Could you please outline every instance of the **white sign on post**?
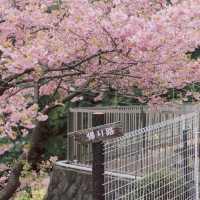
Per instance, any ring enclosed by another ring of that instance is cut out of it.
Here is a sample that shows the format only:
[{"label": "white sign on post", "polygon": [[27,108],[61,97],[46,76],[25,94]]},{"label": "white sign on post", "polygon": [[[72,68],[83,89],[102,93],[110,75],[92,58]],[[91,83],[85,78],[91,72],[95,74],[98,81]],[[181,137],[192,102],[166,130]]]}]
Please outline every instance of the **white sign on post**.
[{"label": "white sign on post", "polygon": [[74,135],[76,140],[82,142],[95,142],[102,141],[108,139],[110,139],[116,137],[122,136],[123,134],[122,128],[120,122],[114,122],[116,123],[107,124],[100,126],[94,127],[89,129],[83,130],[76,132],[70,134],[70,135]]}]

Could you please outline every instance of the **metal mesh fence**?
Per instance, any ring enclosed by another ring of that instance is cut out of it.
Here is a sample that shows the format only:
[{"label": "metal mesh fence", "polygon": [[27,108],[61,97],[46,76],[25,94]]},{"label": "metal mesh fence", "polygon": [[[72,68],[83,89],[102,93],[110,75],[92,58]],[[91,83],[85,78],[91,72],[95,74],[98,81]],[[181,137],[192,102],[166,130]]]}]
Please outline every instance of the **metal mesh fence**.
[{"label": "metal mesh fence", "polygon": [[190,200],[198,200],[198,135],[199,115],[195,113],[191,113],[170,120],[164,121],[158,124],[148,126],[148,127],[133,131],[118,139],[108,141],[105,145],[105,168],[107,172],[105,176],[105,199],[108,200]]},{"label": "metal mesh fence", "polygon": [[[120,121],[122,125],[124,132],[129,132],[135,130],[157,123],[171,119],[180,114],[180,109],[170,109],[169,107],[156,110],[152,110],[145,106],[127,106],[123,107],[108,107],[86,108],[80,108],[72,109],[70,115],[69,121],[68,132],[71,132],[84,129],[91,128],[92,126],[92,114],[96,111],[100,111],[105,113],[105,123],[110,123]],[[75,160],[82,164],[90,165],[92,160],[92,150],[91,145],[81,144],[75,141],[74,137],[67,137],[67,160]]]}]

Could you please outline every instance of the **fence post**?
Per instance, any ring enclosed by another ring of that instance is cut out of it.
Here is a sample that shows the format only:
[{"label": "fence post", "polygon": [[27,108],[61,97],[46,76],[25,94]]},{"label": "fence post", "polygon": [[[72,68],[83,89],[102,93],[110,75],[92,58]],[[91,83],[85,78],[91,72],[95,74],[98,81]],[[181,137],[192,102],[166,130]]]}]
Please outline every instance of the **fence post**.
[{"label": "fence post", "polygon": [[199,151],[198,147],[199,141],[198,143],[199,137],[198,138],[199,133],[199,129],[198,125],[199,125],[197,120],[199,120],[199,116],[195,118],[195,129],[193,130],[195,135],[194,137],[195,147],[195,153],[194,157],[195,155],[194,171],[195,188],[195,200],[199,200],[199,154],[198,156]]},{"label": "fence post", "polygon": [[[98,142],[92,143],[93,161],[92,166],[92,170],[93,188],[93,200],[104,200],[104,160],[104,145],[102,141]],[[92,124],[94,127],[99,125],[103,125],[105,122],[105,117],[104,113],[93,113],[92,120]]]},{"label": "fence post", "polygon": [[190,130],[186,129],[184,130],[183,131],[183,159],[184,173],[183,171],[184,175],[184,199],[187,199],[189,196],[188,188],[189,176],[189,168],[188,164],[189,166],[188,157],[188,131]]},{"label": "fence post", "polygon": [[[142,172],[146,161],[146,151],[147,147],[146,144],[148,144],[148,134],[146,137],[146,132],[144,131],[142,135],[142,151],[141,166],[141,167]],[[144,110],[143,109],[142,107],[141,109],[141,128],[144,128],[146,125],[146,114]]]}]

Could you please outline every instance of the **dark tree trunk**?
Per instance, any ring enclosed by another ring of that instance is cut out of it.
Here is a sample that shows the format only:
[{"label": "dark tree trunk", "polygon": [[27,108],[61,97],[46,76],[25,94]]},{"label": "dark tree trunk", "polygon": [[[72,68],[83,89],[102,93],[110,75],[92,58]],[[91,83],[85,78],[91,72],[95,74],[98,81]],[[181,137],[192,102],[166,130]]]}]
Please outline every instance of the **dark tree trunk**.
[{"label": "dark tree trunk", "polygon": [[17,189],[20,186],[20,182],[19,178],[23,169],[24,161],[26,156],[27,155],[23,154],[13,168],[9,176],[8,181],[6,187],[4,187],[4,189],[0,191],[0,200],[7,200],[11,198],[13,194]]},{"label": "dark tree trunk", "polygon": [[39,122],[36,127],[33,131],[31,135],[31,139],[30,144],[31,147],[29,152],[28,153],[28,161],[29,163],[32,167],[32,169],[37,170],[38,170],[37,168],[38,162],[42,161],[41,160],[41,155],[43,155],[45,151],[45,144],[48,139],[49,136],[50,138],[50,129],[49,131],[47,122]]}]

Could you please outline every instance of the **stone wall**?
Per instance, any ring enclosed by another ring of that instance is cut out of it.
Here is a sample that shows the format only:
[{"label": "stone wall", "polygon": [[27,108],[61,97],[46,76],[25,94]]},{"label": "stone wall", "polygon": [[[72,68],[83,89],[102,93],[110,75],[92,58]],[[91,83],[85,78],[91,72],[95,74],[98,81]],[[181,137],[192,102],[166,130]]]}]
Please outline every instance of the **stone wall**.
[{"label": "stone wall", "polygon": [[87,172],[68,168],[55,165],[52,172],[50,180],[50,182],[47,194],[44,200],[92,200],[92,177],[90,172]]}]

